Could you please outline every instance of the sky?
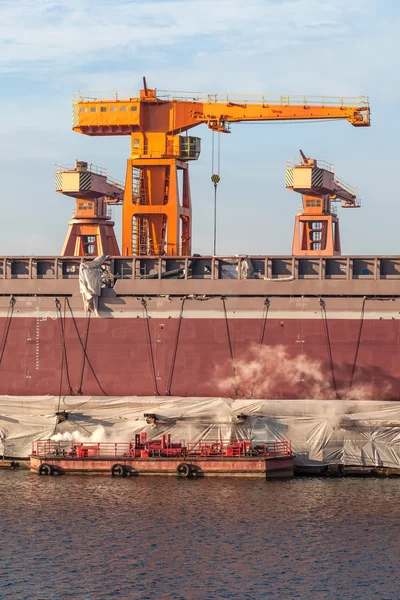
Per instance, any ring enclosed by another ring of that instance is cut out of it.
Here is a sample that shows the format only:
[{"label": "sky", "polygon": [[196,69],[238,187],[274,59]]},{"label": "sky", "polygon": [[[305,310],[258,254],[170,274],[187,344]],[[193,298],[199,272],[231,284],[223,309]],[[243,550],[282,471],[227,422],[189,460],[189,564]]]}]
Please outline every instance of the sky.
[{"label": "sky", "polygon": [[[354,128],[346,121],[287,123],[233,124],[231,134],[221,136],[221,181],[218,187],[218,254],[291,254],[294,218],[301,196],[285,189],[286,159],[298,159],[300,147],[309,156],[334,163],[337,176],[359,189],[362,206],[359,210],[339,211],[343,254],[399,254],[400,197],[397,175],[400,171],[398,102],[400,93],[400,70],[398,66],[400,3],[394,0],[197,0],[0,0],[1,170],[2,217],[0,255],[52,255],[60,252],[74,206],[74,200],[54,192],[55,163],[72,164],[76,158],[107,168],[110,175],[123,181],[129,152],[129,137],[91,138],[71,131],[71,95],[78,90],[139,90],[144,74],[149,87],[166,90],[276,95],[370,96],[371,128]],[[193,251],[210,255],[213,245],[213,195],[211,154],[212,134],[204,124],[190,132],[202,138],[201,159],[190,165],[193,208]],[[120,208],[114,209],[118,239],[121,227]]]}]

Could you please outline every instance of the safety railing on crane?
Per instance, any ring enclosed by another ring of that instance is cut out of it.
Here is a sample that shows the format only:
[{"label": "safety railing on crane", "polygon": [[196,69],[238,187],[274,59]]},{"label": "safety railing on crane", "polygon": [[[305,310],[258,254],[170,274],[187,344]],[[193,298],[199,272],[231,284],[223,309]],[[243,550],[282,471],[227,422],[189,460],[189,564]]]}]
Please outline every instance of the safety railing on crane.
[{"label": "safety railing on crane", "polygon": [[349,184],[348,184],[344,181],[336,177],[335,176],[335,181],[334,179],[335,184],[339,186],[345,190],[349,193],[355,196],[357,196],[358,190],[359,189],[355,188]]},{"label": "safety railing on crane", "polygon": [[[237,104],[254,104],[290,106],[292,105],[311,106],[336,106],[366,108],[370,105],[368,96],[324,96],[302,95],[273,95],[231,94],[177,91],[161,90],[156,90],[156,95],[158,99],[168,101],[176,101],[210,103]],[[136,91],[79,91],[73,94],[72,100],[74,104],[81,102],[105,102],[137,100],[140,96],[140,92]]]},{"label": "safety railing on crane", "polygon": [[[335,166],[327,161],[318,159],[316,162],[316,167],[319,168],[326,170],[332,173],[335,173]],[[286,168],[294,168],[304,166],[306,167],[308,165],[300,165],[297,163],[299,162],[294,159],[287,159],[286,162]],[[309,166],[312,167],[311,163]]]},{"label": "safety railing on crane", "polygon": [[107,175],[107,182],[117,187],[122,191],[124,191],[125,187],[123,182]]},{"label": "safety railing on crane", "polygon": [[[104,177],[108,177],[106,169],[95,165],[91,163],[88,163],[87,166],[86,171],[92,173],[103,176]],[[60,164],[56,164],[56,168],[57,172],[66,172],[70,171],[73,172],[77,170],[75,164],[70,164],[64,165]]]},{"label": "safety railing on crane", "polygon": [[[125,188],[124,183],[117,179],[109,176],[107,169],[97,166],[91,163],[88,163],[85,171],[91,173],[105,177],[107,182],[117,187],[123,192]],[[77,171],[76,165],[67,164],[69,165],[56,164],[56,173],[69,172],[69,171],[73,172]]]}]

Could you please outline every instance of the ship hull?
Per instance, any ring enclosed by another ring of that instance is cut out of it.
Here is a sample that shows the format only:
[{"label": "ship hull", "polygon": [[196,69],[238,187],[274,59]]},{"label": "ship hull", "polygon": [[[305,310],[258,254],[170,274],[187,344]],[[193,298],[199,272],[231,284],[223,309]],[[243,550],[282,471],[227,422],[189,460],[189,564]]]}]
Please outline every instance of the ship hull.
[{"label": "ship hull", "polygon": [[397,450],[400,416],[400,257],[343,257],[323,259],[300,259],[293,257],[253,257],[252,264],[258,276],[247,280],[244,259],[204,258],[114,258],[110,263],[115,282],[102,290],[97,315],[85,312],[79,286],[79,258],[28,258],[0,259],[0,449],[5,457],[29,456],[31,442],[56,434],[91,438],[101,424],[106,439],[122,440],[146,429],[154,438],[166,432],[178,440],[209,439],[293,440],[297,464],[309,467],[336,464],[400,469],[400,454]]},{"label": "ship hull", "polygon": [[[147,318],[65,318],[38,313],[36,318],[18,317],[0,319],[0,329],[3,333],[2,359],[0,365],[0,394],[19,395],[68,394],[138,396],[169,395],[194,397],[283,398],[344,398],[396,400],[400,398],[400,332],[399,321],[384,319],[341,319],[327,320],[317,313],[316,318],[304,319],[289,315],[278,318],[224,318],[222,310],[220,318],[190,317],[175,318],[170,316]],[[8,328],[7,339],[3,339]]]}]

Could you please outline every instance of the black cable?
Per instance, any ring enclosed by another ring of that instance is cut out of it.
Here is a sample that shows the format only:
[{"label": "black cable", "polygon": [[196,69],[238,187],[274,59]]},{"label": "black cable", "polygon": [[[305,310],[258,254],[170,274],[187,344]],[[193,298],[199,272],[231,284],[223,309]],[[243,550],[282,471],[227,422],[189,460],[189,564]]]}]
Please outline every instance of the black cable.
[{"label": "black cable", "polygon": [[65,369],[68,387],[68,392],[71,396],[75,395],[73,391],[72,385],[70,379],[69,368],[67,356],[67,351],[65,339],[65,329],[66,307],[66,298],[64,298],[64,315],[62,315],[61,308],[61,303],[59,299],[55,297],[56,310],[58,318],[60,325],[60,334],[62,351],[64,358],[64,360],[62,364]]},{"label": "black cable", "polygon": [[167,390],[166,391],[166,395],[169,396],[171,395],[171,388],[173,377],[176,359],[179,340],[182,321],[185,301],[186,301],[186,296],[182,298],[182,302],[179,317],[176,336],[170,372]]},{"label": "black cable", "polygon": [[365,296],[363,299],[361,310],[360,324],[358,333],[355,356],[352,367],[349,385],[349,391],[351,390],[353,383],[354,376],[356,368],[359,351],[361,339],[364,320],[365,304],[367,298]]},{"label": "black cable", "polygon": [[223,304],[223,308],[226,328],[227,334],[228,344],[230,352],[231,357],[232,371],[234,382],[235,398],[237,398],[239,393],[240,387],[236,380],[236,371],[233,347],[231,339],[228,319],[225,301],[225,297],[221,295],[221,299]]},{"label": "black cable", "polygon": [[145,327],[148,340],[149,358],[152,374],[154,386],[154,396],[160,396],[159,392],[158,387],[155,367],[155,363],[153,350],[151,336],[150,325],[150,321],[149,323],[150,318],[148,312],[147,303],[145,299],[141,297],[141,302],[145,315],[144,320],[145,318]]},{"label": "black cable", "polygon": [[326,341],[329,359],[332,380],[332,384],[334,391],[336,399],[340,399],[337,389],[334,366],[332,351],[329,332],[328,321],[325,302],[321,297],[320,299],[321,314],[324,326],[325,339]]},{"label": "black cable", "polygon": [[[260,336],[259,341],[259,349],[257,363],[258,364],[260,363],[261,355],[264,339],[267,321],[270,303],[269,297],[266,297],[264,302],[263,311],[263,319]],[[254,380],[250,398],[253,398],[255,387],[256,382]]]},{"label": "black cable", "polygon": [[[62,385],[64,369],[64,365],[65,355],[63,347],[62,348],[61,359],[60,376],[59,391],[58,398],[58,402],[56,414],[56,420],[54,428],[53,434],[55,434],[57,430],[58,420],[58,413],[60,412],[60,408],[62,391]],[[55,298],[56,308],[56,310],[61,312],[61,306],[60,302],[58,298]]]},{"label": "black cable", "polygon": [[93,375],[100,389],[105,396],[109,396],[108,395],[103,388],[100,382],[88,356],[86,351],[84,349],[84,345],[82,341],[72,309],[68,298],[66,298],[67,303],[70,311],[73,322],[79,341],[82,348],[85,352],[86,358],[86,360]]},{"label": "black cable", "polygon": [[1,343],[0,364],[2,363],[3,358],[9,334],[14,308],[16,300],[11,294],[9,305],[7,312],[7,315]]},{"label": "black cable", "polygon": [[79,384],[77,390],[77,395],[83,395],[82,388],[84,373],[86,362],[87,350],[88,338],[89,334],[90,322],[91,311],[88,311],[87,319],[86,320],[85,341],[83,346],[83,350],[81,370]]}]

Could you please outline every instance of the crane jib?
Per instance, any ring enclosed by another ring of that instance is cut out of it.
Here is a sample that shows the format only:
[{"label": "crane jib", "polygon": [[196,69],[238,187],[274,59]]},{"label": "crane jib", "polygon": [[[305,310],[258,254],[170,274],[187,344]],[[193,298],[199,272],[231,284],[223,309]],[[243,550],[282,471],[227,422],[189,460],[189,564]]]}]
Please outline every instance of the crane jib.
[{"label": "crane jib", "polygon": [[[131,149],[127,167],[123,208],[122,254],[191,255],[192,217],[188,164],[192,160],[197,160],[200,154],[200,138],[182,134],[201,124],[207,124],[212,131],[230,133],[230,123],[271,121],[324,120],[346,120],[356,127],[370,126],[370,110],[368,96],[343,97],[295,95],[267,96],[208,94],[197,92],[172,92],[148,88],[147,83],[139,93],[125,92],[79,92],[73,96],[73,130],[89,136],[112,136],[129,135],[131,139]],[[179,191],[177,183],[179,176],[183,182]]]}]

